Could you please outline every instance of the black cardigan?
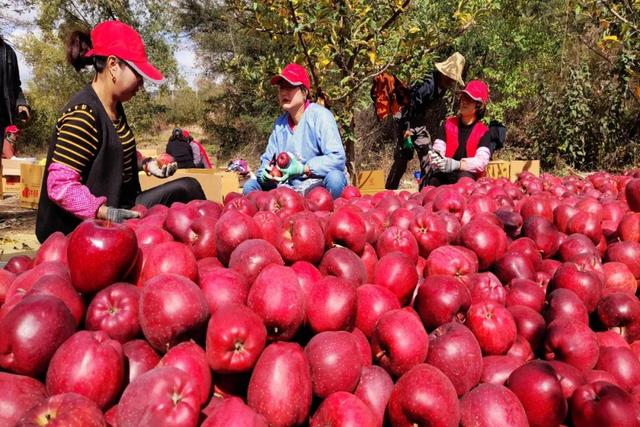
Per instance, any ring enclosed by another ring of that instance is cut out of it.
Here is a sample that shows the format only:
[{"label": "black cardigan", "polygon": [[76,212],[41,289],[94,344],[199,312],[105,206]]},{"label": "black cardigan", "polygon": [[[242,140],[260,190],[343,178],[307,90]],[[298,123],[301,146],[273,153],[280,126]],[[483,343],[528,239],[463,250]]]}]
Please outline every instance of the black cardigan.
[{"label": "black cardigan", "polygon": [[[135,196],[141,191],[137,173],[133,173],[133,180],[129,182],[125,197],[122,186],[123,182],[123,152],[121,142],[112,121],[109,117],[93,88],[89,84],[72,98],[63,110],[63,114],[81,104],[86,104],[93,113],[96,120],[96,127],[98,131],[98,140],[100,144],[97,154],[89,168],[81,174],[82,183],[87,186],[94,196],[105,196],[107,205],[113,207],[131,207],[135,201]],[[57,205],[49,198],[47,190],[48,167],[50,165],[57,137],[56,129],[54,129],[50,142],[42,184],[36,223],[36,235],[39,241],[43,242],[48,236],[57,231],[67,234],[74,230],[81,220]],[[119,115],[124,118],[125,114],[120,102],[117,106]]]}]

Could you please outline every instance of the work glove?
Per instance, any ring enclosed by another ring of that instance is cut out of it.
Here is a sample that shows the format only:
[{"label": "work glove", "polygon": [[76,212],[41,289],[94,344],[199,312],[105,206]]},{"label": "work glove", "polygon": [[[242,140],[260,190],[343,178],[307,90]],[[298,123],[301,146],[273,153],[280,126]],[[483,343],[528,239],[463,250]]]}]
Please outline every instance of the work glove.
[{"label": "work glove", "polygon": [[278,168],[282,173],[282,180],[283,182],[301,175],[304,173],[304,165],[299,161],[297,159],[292,153],[288,152],[290,160],[289,164],[286,168],[282,168],[278,167]]},{"label": "work glove", "polygon": [[140,213],[132,210],[111,207],[107,207],[106,215],[106,219],[111,222],[116,223],[121,223],[127,219],[138,218],[140,217]]},{"label": "work glove", "polygon": [[270,174],[267,168],[267,167],[260,169],[257,174],[257,178],[258,182],[262,185],[264,185],[271,181],[279,182],[283,181],[281,177],[275,177]]},{"label": "work glove", "polygon": [[407,136],[403,141],[403,149],[405,150],[412,151],[414,146],[412,138],[412,136]]},{"label": "work glove", "polygon": [[451,158],[445,157],[440,157],[436,159],[435,158],[432,164],[435,169],[445,173],[449,173],[460,169],[460,161]]},{"label": "work glove", "polygon": [[152,175],[159,178],[164,178],[168,177],[172,175],[176,172],[177,168],[177,163],[175,162],[169,163],[161,167],[158,165],[157,160],[151,158],[147,158],[143,163],[143,169],[148,175]]}]

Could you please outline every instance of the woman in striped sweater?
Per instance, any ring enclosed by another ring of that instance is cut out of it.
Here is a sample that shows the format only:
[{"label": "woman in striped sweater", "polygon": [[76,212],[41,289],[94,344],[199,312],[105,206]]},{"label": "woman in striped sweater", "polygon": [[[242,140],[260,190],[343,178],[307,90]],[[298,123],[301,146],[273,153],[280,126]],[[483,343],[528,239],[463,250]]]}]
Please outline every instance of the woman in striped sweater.
[{"label": "woman in striped sweater", "polygon": [[91,64],[96,72],[93,81],[73,97],[65,107],[52,134],[45,170],[36,226],[36,235],[41,242],[57,230],[69,234],[83,219],[96,218],[119,222],[140,215],[129,209],[138,203],[147,207],[157,204],[169,205],[174,202],[206,198],[196,179],[182,178],[142,192],[138,178],[138,171],[143,170],[148,174],[165,179],[176,171],[176,164],[160,166],[154,158],[144,158],[136,149],[135,137],[128,123],[122,104],[132,98],[143,85],[143,78],[159,83],[164,80],[162,74],[148,62],[142,39],[134,29],[118,21],[106,21],[96,26],[89,35],[75,31],[67,42],[67,58],[77,71]]}]

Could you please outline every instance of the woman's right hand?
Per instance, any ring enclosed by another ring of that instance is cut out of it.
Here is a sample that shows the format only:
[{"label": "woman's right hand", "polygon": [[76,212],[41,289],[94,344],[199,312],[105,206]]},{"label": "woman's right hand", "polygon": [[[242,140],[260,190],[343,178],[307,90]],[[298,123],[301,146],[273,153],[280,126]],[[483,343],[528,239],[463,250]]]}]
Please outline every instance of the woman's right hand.
[{"label": "woman's right hand", "polygon": [[110,207],[102,204],[98,210],[96,218],[116,223],[121,223],[127,219],[138,218],[140,217],[140,213],[132,210]]}]

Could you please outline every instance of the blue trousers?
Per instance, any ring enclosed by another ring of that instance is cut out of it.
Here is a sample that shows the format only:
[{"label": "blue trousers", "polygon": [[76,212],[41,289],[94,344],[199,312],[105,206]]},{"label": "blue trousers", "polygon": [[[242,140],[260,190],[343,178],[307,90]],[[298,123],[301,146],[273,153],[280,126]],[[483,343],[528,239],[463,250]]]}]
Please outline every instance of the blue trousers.
[{"label": "blue trousers", "polygon": [[[344,188],[347,184],[347,179],[343,171],[330,171],[319,184],[328,190],[334,199],[340,197]],[[260,184],[256,179],[251,179],[245,183],[243,190],[243,194],[246,195],[254,191],[260,191],[258,190],[266,191],[277,188],[277,183],[273,181],[268,182],[264,184]],[[295,189],[295,185],[291,186]],[[311,187],[306,190],[312,189]]]}]

